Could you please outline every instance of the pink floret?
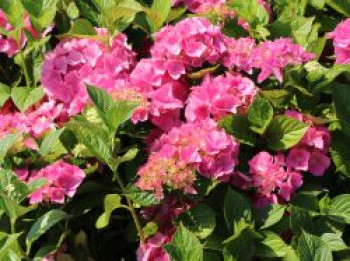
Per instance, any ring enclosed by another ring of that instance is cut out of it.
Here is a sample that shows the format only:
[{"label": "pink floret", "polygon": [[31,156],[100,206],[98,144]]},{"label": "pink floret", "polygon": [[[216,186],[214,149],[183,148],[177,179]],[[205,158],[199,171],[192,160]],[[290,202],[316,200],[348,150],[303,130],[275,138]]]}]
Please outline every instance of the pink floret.
[{"label": "pink floret", "polygon": [[350,37],[349,39],[350,31],[350,18],[349,18],[344,21],[338,24],[336,28],[333,32],[329,33],[328,36],[329,38],[333,39],[334,48],[335,50],[336,60],[336,64],[345,64],[350,63]]},{"label": "pink floret", "polygon": [[60,42],[54,50],[46,55],[43,65],[42,80],[43,87],[47,95],[52,99],[57,100],[65,104],[68,110],[69,115],[74,115],[81,112],[85,107],[88,101],[88,96],[85,84],[88,83],[104,89],[110,92],[122,86],[129,84],[129,76],[134,64],[134,55],[130,48],[127,44],[125,35],[120,34],[114,38],[110,47],[96,40],[88,39],[72,39]]},{"label": "pink floret", "polygon": [[63,204],[66,196],[71,198],[75,194],[77,189],[80,185],[85,177],[84,171],[77,167],[73,165],[65,163],[62,159],[53,164],[46,167],[42,169],[36,173],[32,173],[27,182],[32,182],[37,179],[42,178],[46,179],[46,185],[38,190],[34,192],[30,195],[30,203],[33,204],[39,203],[44,201],[55,202],[53,203]]}]

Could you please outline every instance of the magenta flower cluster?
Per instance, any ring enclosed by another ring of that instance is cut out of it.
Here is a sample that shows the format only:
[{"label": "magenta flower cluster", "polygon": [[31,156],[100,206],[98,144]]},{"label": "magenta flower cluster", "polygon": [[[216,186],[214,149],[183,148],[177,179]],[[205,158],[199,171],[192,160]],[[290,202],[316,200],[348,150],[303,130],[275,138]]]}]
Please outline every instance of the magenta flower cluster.
[{"label": "magenta flower cluster", "polygon": [[163,134],[159,139],[155,140],[150,149],[150,157],[148,161],[138,172],[139,178],[136,184],[140,189],[154,191],[159,198],[163,198],[163,188],[165,185],[174,189],[182,189],[186,193],[196,193],[193,186],[195,179],[195,174],[196,170],[202,176],[212,179],[218,179],[225,182],[229,181],[231,175],[238,162],[237,158],[239,149],[239,144],[229,135],[223,130],[218,129],[214,121],[208,119],[195,123],[187,123],[180,126],[172,128],[167,134]]},{"label": "magenta flower cluster", "polygon": [[[63,103],[67,109],[69,115],[74,115],[83,111],[88,101],[88,96],[85,84],[92,84],[111,92],[121,86],[128,85],[129,74],[133,67],[134,61],[134,54],[131,50],[131,47],[127,45],[125,35],[121,34],[112,39],[110,47],[97,40],[91,39],[72,39],[60,42],[52,52],[47,54],[43,66],[42,81],[43,87],[48,97]],[[105,34],[104,30],[97,30],[101,34]]]},{"label": "magenta flower cluster", "polygon": [[85,172],[76,166],[66,163],[62,160],[58,160],[53,164],[46,167],[42,169],[38,170],[29,171],[25,169],[16,170],[18,177],[24,181],[31,183],[39,179],[43,179],[47,182],[45,185],[31,194],[29,198],[31,204],[34,204],[44,202],[50,202],[59,204],[63,204],[65,201],[65,197],[73,197],[77,189],[85,177]]},{"label": "magenta flower cluster", "polygon": [[350,32],[350,18],[338,24],[334,31],[328,34],[329,38],[333,39],[334,49],[336,57],[336,64],[346,64],[350,63],[350,40],[349,36]]}]

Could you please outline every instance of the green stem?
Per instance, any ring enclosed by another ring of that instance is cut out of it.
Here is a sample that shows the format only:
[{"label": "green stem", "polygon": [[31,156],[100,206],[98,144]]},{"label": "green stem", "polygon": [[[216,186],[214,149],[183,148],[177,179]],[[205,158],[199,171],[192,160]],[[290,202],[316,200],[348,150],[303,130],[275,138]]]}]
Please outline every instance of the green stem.
[{"label": "green stem", "polygon": [[15,234],[16,232],[15,226],[16,220],[16,219],[11,218],[10,220],[10,224],[11,234]]},{"label": "green stem", "polygon": [[23,54],[23,52],[21,49],[20,53],[22,64],[23,69],[26,83],[27,88],[28,87],[30,87],[29,75],[25,60],[25,58]]},{"label": "green stem", "polygon": [[[142,244],[145,243],[145,238],[140,222],[134,207],[132,201],[126,197],[126,200],[128,205],[135,225],[137,230],[140,237],[140,240]],[[121,188],[123,193],[125,193],[126,189],[123,182],[119,176],[120,175],[116,172],[118,171],[113,171],[114,177],[115,179],[118,183]]]}]

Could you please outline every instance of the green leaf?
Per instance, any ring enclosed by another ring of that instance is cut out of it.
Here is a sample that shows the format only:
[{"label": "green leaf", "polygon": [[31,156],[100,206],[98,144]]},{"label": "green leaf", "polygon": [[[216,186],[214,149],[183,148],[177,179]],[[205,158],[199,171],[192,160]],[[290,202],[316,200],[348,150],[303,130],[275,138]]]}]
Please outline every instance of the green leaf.
[{"label": "green leaf", "polygon": [[131,200],[134,201],[132,202],[141,206],[141,207],[145,207],[152,206],[160,204],[160,202],[159,202],[154,194],[146,191],[141,190],[138,188],[132,185],[131,185],[127,187],[125,196]]},{"label": "green leaf", "polygon": [[60,130],[55,130],[51,131],[48,135],[47,134],[41,144],[39,151],[42,156],[45,156],[50,154],[54,152],[63,145],[61,144],[60,139],[59,139],[64,130],[65,129],[58,129]]},{"label": "green leaf", "polygon": [[302,231],[301,238],[300,236],[298,247],[298,251],[301,261],[329,261],[333,260],[331,251],[327,246],[322,240],[321,238],[305,232],[306,231]]},{"label": "green leaf", "polygon": [[105,209],[104,213],[100,216],[96,222],[96,228],[100,229],[105,227],[108,225],[109,221],[111,215],[114,210],[121,207],[122,206],[121,201],[121,196],[117,194],[107,194],[104,200],[104,209]]},{"label": "green leaf", "polygon": [[21,135],[20,133],[16,134],[8,134],[4,137],[0,139],[0,160],[1,162],[11,148],[19,139]]},{"label": "green leaf", "polygon": [[293,97],[293,93],[285,89],[278,89],[274,90],[270,90],[260,91],[259,94],[272,104],[275,107],[280,108],[286,106],[292,98]]},{"label": "green leaf", "polygon": [[290,247],[286,254],[283,258],[283,261],[300,261],[300,259],[297,254],[295,250],[294,249]]},{"label": "green leaf", "polygon": [[7,214],[10,219],[12,225],[14,226],[17,219],[22,216],[26,214],[30,211],[33,210],[33,206],[29,207],[24,207],[20,205],[14,200],[10,199],[4,192],[0,190],[0,210],[2,210]]},{"label": "green leaf", "polygon": [[98,23],[100,14],[99,13],[96,7],[92,2],[92,0],[75,0],[74,2],[79,10],[80,14],[85,18],[92,22],[95,25],[99,24]]},{"label": "green leaf", "polygon": [[63,220],[68,218],[68,216],[64,211],[55,209],[48,212],[47,212],[41,217],[36,221],[29,231],[26,238],[26,245],[28,249],[30,249],[32,244],[38,239],[52,227],[59,222]]},{"label": "green leaf", "polygon": [[350,178],[350,149],[349,151],[350,143],[350,137],[339,131],[337,131],[332,133],[331,154],[334,163],[336,167],[336,171],[337,171],[344,174],[345,175]]},{"label": "green leaf", "polygon": [[99,114],[107,126],[109,127],[110,131],[114,133],[119,126],[121,124],[127,120],[130,119],[133,113],[137,106],[137,104],[135,103],[124,101],[114,101],[110,95],[105,91],[99,88],[87,84],[87,89],[90,97],[96,107]]},{"label": "green leaf", "polygon": [[255,254],[259,256],[266,257],[284,257],[288,251],[289,249],[288,245],[276,234],[270,231],[265,231],[261,233],[264,237],[264,239],[257,244],[255,250]]},{"label": "green leaf", "polygon": [[31,20],[31,22],[37,30],[42,31],[50,25],[51,25],[56,15],[57,8],[56,8],[58,1],[59,0],[38,0],[34,1],[28,0],[21,0],[22,3],[24,7],[28,12],[30,16]]},{"label": "green leaf", "polygon": [[113,138],[108,131],[102,128],[98,124],[94,124],[90,123],[85,120],[76,117],[66,124],[66,126],[69,130],[73,131],[79,141],[85,145],[91,153],[95,156],[101,161],[105,163],[111,163],[113,156],[112,150],[113,144],[112,145]]},{"label": "green leaf", "polygon": [[338,235],[333,233],[326,233],[321,236],[322,241],[327,245],[328,249],[329,248],[333,251],[340,251],[344,250],[349,249],[341,237],[341,236]]},{"label": "green leaf", "polygon": [[24,26],[23,22],[23,18],[24,10],[19,0],[1,0],[0,3],[0,9],[4,11],[7,16],[7,18],[12,26],[16,29],[22,28]]},{"label": "green leaf", "polygon": [[67,34],[64,35],[71,36],[85,36],[85,35],[89,36],[93,36],[97,34],[95,29],[94,27],[88,20],[84,19],[79,19],[75,20],[71,28]]},{"label": "green leaf", "polygon": [[250,203],[243,195],[235,191],[231,188],[228,188],[225,198],[224,203],[224,213],[225,219],[227,226],[231,232],[235,232],[237,226],[243,219],[245,223],[249,224],[253,224],[253,215]]},{"label": "green leaf", "polygon": [[188,229],[198,237],[198,238],[203,239],[207,238],[214,230],[216,225],[216,215],[214,211],[206,204],[201,203],[192,208],[186,212],[181,215],[178,220]]},{"label": "green leaf", "polygon": [[315,19],[315,17],[306,18],[304,17],[298,17],[300,18],[293,19],[291,22],[291,33],[296,43],[302,46],[307,50],[312,50],[312,48],[316,43],[318,39],[318,26],[317,26],[313,24]]},{"label": "green leaf", "polygon": [[187,9],[186,7],[179,7],[177,8],[173,8],[171,9],[165,22],[167,22],[167,23],[175,20],[179,18],[186,13]]},{"label": "green leaf", "polygon": [[326,0],[326,4],[328,5],[338,12],[343,14],[348,17],[350,17],[350,0]]},{"label": "green leaf", "polygon": [[10,87],[2,83],[0,83],[0,108],[4,105],[7,100],[11,97],[11,91]]},{"label": "green leaf", "polygon": [[171,243],[164,246],[165,250],[171,256],[171,260],[182,261],[203,261],[203,247],[197,237],[182,225],[180,225],[177,229],[175,234]]},{"label": "green leaf", "polygon": [[249,228],[245,228],[231,239],[226,245],[224,249],[224,260],[227,261],[240,261],[251,260],[252,257],[254,253],[254,249],[255,247],[253,234]]},{"label": "green leaf", "polygon": [[272,120],[266,131],[267,143],[269,148],[276,151],[288,149],[297,144],[302,138],[308,129],[308,125],[293,118],[285,116],[278,116]]},{"label": "green leaf", "polygon": [[271,105],[263,98],[261,96],[257,96],[255,100],[249,108],[248,110],[248,114],[247,114],[249,122],[251,123],[251,127],[250,128],[254,131],[260,134],[263,134],[273,117],[273,109]]},{"label": "green leaf", "polygon": [[19,110],[23,112],[27,110],[28,108],[36,103],[41,100],[44,96],[45,95],[43,89],[40,87],[35,88],[23,87],[16,87],[14,88],[13,88],[11,93],[11,97],[13,101]]},{"label": "green leaf", "polygon": [[23,260],[23,257],[22,250],[18,241],[18,240],[21,235],[21,233],[9,234],[3,233],[5,232],[0,232],[0,260],[5,261],[18,261]]},{"label": "green leaf", "polygon": [[219,126],[225,129],[226,132],[234,136],[238,141],[242,143],[250,146],[254,146],[256,144],[257,140],[257,135],[249,128],[251,127],[249,122],[246,116],[240,115],[229,115],[219,121]]},{"label": "green leaf", "polygon": [[0,190],[4,191],[9,199],[13,200],[19,203],[25,199],[32,191],[30,191],[26,183],[22,182],[15,173],[8,169],[0,169]]},{"label": "green leaf", "polygon": [[229,3],[229,7],[236,11],[239,17],[245,19],[243,20],[247,22],[250,24],[251,28],[256,29],[260,25],[265,25],[268,23],[269,19],[269,15],[266,9],[256,0],[236,0]]},{"label": "green leaf", "polygon": [[260,227],[260,229],[265,229],[270,227],[274,225],[280,221],[284,215],[285,211],[285,206],[280,205],[276,204],[274,204],[263,208],[258,211],[258,217],[257,217],[262,224]]},{"label": "green leaf", "polygon": [[326,1],[327,0],[310,0],[310,4],[314,7],[319,10],[322,10],[324,8]]},{"label": "green leaf", "polygon": [[168,16],[171,9],[172,4],[172,0],[154,0],[150,10],[151,11],[147,12],[148,17],[152,22],[155,27],[153,31],[155,31],[159,29],[163,24],[166,20]]},{"label": "green leaf", "polygon": [[104,26],[108,28],[112,32],[116,31],[120,32],[127,28],[131,24],[135,18],[136,14],[137,14],[146,10],[140,3],[134,0],[122,0],[118,2],[117,6],[107,8],[103,10],[102,15],[103,13],[102,19],[104,23]]},{"label": "green leaf", "polygon": [[73,19],[77,19],[79,16],[79,8],[78,10],[77,6],[74,2],[70,2],[67,8],[67,14],[73,21]]},{"label": "green leaf", "polygon": [[312,211],[315,212],[319,211],[319,204],[317,196],[314,192],[313,194],[314,191],[308,192],[310,191],[301,191],[294,195],[291,200],[291,205],[304,209],[308,211]]},{"label": "green leaf", "polygon": [[303,230],[310,231],[313,227],[312,218],[311,214],[307,210],[293,206],[291,206],[290,213],[291,211],[290,221],[290,225],[292,230],[295,234],[299,233]]},{"label": "green leaf", "polygon": [[349,131],[350,129],[350,90],[348,85],[342,84],[337,84],[333,86],[333,98],[337,116],[341,123],[341,124],[345,131]]},{"label": "green leaf", "polygon": [[343,223],[350,224],[350,194],[341,194],[343,195],[338,195],[338,196],[331,200],[331,202],[328,207],[324,208],[324,212],[330,217],[338,221]]}]

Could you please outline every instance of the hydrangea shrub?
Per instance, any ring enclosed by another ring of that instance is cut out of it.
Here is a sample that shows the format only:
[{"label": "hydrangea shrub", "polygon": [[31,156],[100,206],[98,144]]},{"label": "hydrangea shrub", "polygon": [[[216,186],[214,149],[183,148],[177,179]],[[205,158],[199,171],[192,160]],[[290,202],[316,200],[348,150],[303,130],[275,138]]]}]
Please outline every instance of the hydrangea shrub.
[{"label": "hydrangea shrub", "polygon": [[348,260],[350,255],[350,2],[345,0],[308,1],[256,0],[39,0],[1,0],[0,5],[0,260],[97,260],[179,261],[314,260]]}]

